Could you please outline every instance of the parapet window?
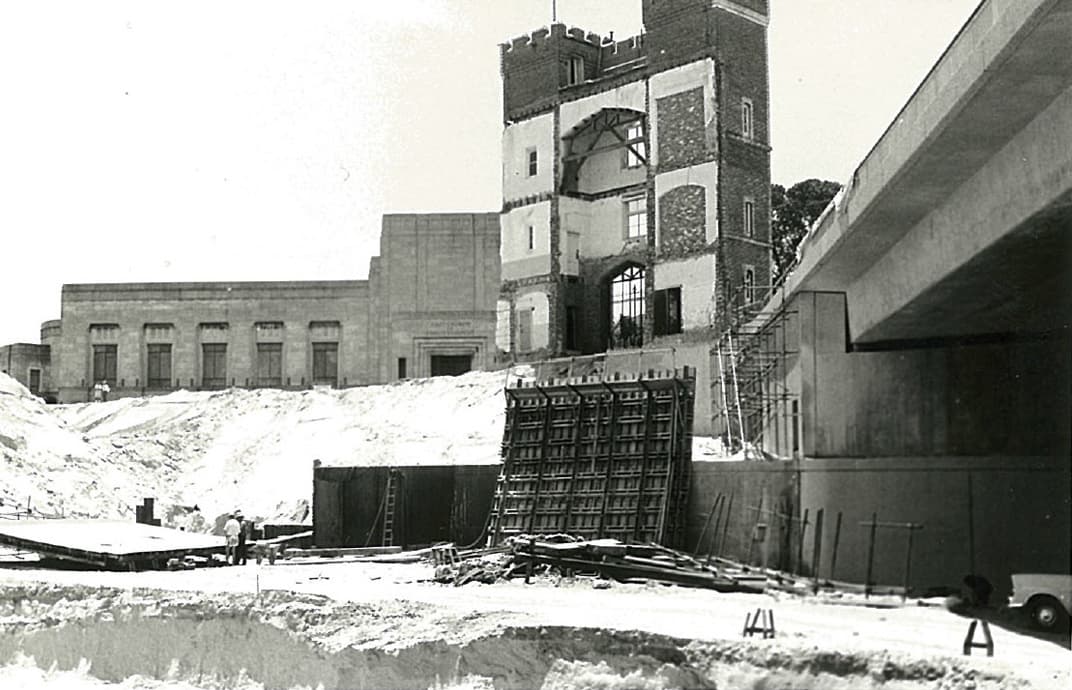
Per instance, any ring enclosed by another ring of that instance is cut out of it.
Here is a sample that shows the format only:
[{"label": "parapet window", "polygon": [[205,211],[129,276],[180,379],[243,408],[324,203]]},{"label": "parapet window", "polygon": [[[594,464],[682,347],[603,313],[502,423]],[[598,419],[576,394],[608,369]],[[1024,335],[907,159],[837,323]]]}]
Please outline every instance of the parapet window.
[{"label": "parapet window", "polygon": [[624,200],[626,220],[626,238],[636,238],[645,237],[647,233],[647,200],[646,196],[637,196],[639,197],[628,198]]},{"label": "parapet window", "polygon": [[534,147],[527,149],[526,153],[527,165],[527,175],[530,177],[535,177],[538,173],[538,150]]},{"label": "parapet window", "polygon": [[579,84],[585,81],[585,67],[583,57],[572,57],[565,63],[566,71],[566,82],[567,86],[571,86]]},{"label": "parapet window", "polygon": [[743,230],[746,237],[751,238],[755,238],[755,207],[754,200],[750,198],[745,198],[743,204]]},{"label": "parapet window", "polygon": [[741,111],[741,134],[744,139],[751,140],[754,138],[754,107],[751,98],[742,98]]},{"label": "parapet window", "polygon": [[635,168],[644,165],[646,157],[646,143],[644,139],[644,131],[643,122],[639,120],[627,125],[625,133],[626,140],[625,159],[625,166],[628,168]]}]

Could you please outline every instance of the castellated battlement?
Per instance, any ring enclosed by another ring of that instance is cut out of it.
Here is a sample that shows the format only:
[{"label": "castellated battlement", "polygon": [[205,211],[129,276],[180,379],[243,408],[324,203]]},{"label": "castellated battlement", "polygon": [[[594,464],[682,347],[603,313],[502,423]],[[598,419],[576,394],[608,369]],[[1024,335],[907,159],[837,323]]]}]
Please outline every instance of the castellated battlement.
[{"label": "castellated battlement", "polygon": [[576,27],[567,27],[563,24],[554,24],[549,27],[543,27],[524,35],[515,38],[501,45],[502,53],[507,53],[519,51],[525,48],[538,49],[546,45],[552,41],[566,37],[595,46],[600,46],[606,40],[598,34]]},{"label": "castellated battlement", "polygon": [[624,70],[641,65],[645,54],[645,42],[642,36],[635,36],[621,41],[576,27],[569,27],[563,24],[553,24],[515,38],[500,45],[504,96],[504,119],[508,121],[545,106],[557,97],[561,90],[620,74]]},{"label": "castellated battlement", "polygon": [[602,47],[602,67],[604,75],[616,73],[612,71],[627,65],[636,63],[647,56],[645,34],[639,34],[620,41],[615,41],[611,38],[606,38]]},{"label": "castellated battlement", "polygon": [[[693,60],[712,57],[720,44],[725,52],[764,50],[768,0],[641,0],[644,33],[621,40],[557,22],[511,40],[500,45],[504,96],[504,122],[512,122],[546,110],[560,99],[573,97],[600,81],[611,78],[620,81],[667,69]],[[750,45],[741,48],[742,41]]]}]

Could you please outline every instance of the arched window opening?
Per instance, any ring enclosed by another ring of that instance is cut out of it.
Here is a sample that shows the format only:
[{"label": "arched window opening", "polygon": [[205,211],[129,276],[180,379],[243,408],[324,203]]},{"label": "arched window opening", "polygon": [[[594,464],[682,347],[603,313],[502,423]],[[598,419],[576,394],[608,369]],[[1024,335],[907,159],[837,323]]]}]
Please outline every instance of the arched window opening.
[{"label": "arched window opening", "polygon": [[643,267],[632,265],[626,267],[622,272],[613,277],[611,284],[611,348],[620,348],[641,347],[643,340],[645,305],[645,273]]}]

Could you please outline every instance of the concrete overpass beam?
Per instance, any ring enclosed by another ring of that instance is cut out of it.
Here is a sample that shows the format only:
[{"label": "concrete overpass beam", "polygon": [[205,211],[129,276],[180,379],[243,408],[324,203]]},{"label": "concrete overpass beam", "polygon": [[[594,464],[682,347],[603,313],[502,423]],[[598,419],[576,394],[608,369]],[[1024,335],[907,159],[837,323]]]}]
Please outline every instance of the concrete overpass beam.
[{"label": "concrete overpass beam", "polygon": [[[1047,305],[1016,305],[1018,297],[1032,292],[1032,281],[1047,280],[1038,266],[1016,264],[1017,251],[1005,251],[1003,257],[979,263],[979,271],[960,271],[1003,241],[1034,243],[1047,240],[1038,236],[1044,233],[1059,233],[1048,240],[1061,244],[1064,234],[1059,227],[1072,216],[1072,149],[1068,138],[1072,128],[1072,87],[1067,88],[981,168],[853,282],[848,291],[850,334],[854,342],[862,342],[1026,330],[1021,307],[1044,309]],[[1048,289],[1039,298],[1047,299]],[[985,268],[989,275],[978,275]]]}]

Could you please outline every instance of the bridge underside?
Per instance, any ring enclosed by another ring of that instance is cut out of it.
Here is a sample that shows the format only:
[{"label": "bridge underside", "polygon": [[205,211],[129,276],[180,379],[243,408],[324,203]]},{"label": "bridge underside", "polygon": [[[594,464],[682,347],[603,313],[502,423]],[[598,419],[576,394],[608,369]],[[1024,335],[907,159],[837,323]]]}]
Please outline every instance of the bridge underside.
[{"label": "bridge underside", "polygon": [[1052,333],[1068,329],[1072,321],[1072,191],[961,265],[864,333],[854,338],[854,345],[859,349],[897,348],[919,341],[950,340],[968,342]]},{"label": "bridge underside", "polygon": [[1072,326],[1072,239],[1072,145],[1072,53],[1066,46],[1072,32],[1072,0],[1026,0],[1014,4],[984,3],[860,167],[836,206],[805,241],[800,265],[787,282],[787,294],[808,290],[846,293],[851,341],[864,348],[920,340],[1047,332]]}]

